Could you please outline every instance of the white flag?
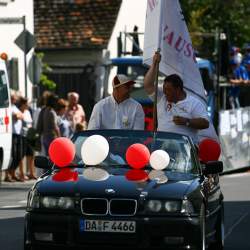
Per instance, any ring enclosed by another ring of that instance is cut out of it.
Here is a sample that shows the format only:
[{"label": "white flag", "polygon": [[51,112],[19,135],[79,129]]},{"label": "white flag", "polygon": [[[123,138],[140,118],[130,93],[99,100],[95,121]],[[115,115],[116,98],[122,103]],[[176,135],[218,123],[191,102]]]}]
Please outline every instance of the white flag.
[{"label": "white flag", "polygon": [[152,59],[155,52],[160,48],[161,54],[161,61],[159,67],[160,72],[166,75],[177,74],[183,79],[185,89],[192,94],[194,94],[206,103],[205,92],[198,66],[196,62],[195,56],[191,41],[181,8],[178,0],[148,0],[147,7],[144,42],[143,63],[150,66],[152,63]]}]

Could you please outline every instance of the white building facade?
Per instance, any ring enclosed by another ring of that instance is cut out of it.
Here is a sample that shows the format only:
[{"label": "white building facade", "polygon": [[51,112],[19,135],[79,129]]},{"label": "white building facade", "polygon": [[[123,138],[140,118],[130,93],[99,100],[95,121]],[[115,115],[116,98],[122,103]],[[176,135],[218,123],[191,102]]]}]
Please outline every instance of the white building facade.
[{"label": "white building facade", "polygon": [[[21,91],[19,92],[24,96],[27,94],[28,99],[31,100],[32,96],[32,85],[28,77],[26,79],[26,85],[25,82],[24,52],[16,45],[15,41],[18,36],[23,32],[24,28],[24,23],[16,23],[16,20],[21,19],[25,19],[25,24],[26,28],[32,35],[34,32],[34,25],[33,4],[33,0],[0,0],[0,38],[1,36],[0,45],[0,54],[4,52],[8,55],[9,64],[10,62],[14,62],[10,65],[15,64],[14,71],[13,73],[13,67],[9,67],[12,69],[9,71],[10,77],[10,82],[11,88]],[[26,55],[26,64],[28,67],[28,64],[33,52],[32,48]]]}]

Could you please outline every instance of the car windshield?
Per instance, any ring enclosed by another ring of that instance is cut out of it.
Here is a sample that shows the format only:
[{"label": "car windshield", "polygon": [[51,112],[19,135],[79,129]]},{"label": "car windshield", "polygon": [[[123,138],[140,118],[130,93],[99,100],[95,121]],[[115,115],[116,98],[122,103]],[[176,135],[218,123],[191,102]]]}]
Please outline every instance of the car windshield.
[{"label": "car windshield", "polygon": [[74,160],[74,164],[83,165],[81,154],[81,149],[82,145],[87,138],[92,135],[100,135],[104,136],[107,140],[109,144],[109,153],[107,157],[100,165],[108,167],[111,166],[124,167],[128,167],[126,160],[126,151],[131,144],[138,143],[145,144],[151,153],[156,150],[160,149],[165,151],[169,154],[170,158],[170,162],[166,170],[169,171],[174,171],[183,173],[187,173],[198,174],[198,169],[194,154],[194,148],[191,143],[188,137],[178,134],[163,132],[138,131],[118,130],[97,130],[95,131],[85,131],[75,135],[72,139],[76,147],[76,156]]}]

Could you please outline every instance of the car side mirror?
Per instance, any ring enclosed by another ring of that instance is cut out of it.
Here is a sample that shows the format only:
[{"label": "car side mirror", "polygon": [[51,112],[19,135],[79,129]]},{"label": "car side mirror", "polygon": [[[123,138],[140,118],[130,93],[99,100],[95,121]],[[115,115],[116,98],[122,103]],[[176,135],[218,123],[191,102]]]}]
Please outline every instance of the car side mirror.
[{"label": "car side mirror", "polygon": [[47,158],[49,157],[43,156],[35,156],[34,163],[35,167],[48,170],[52,168],[53,163]]},{"label": "car side mirror", "polygon": [[223,170],[223,162],[221,161],[210,161],[206,163],[205,162],[203,169],[203,174],[207,175],[210,174],[218,174],[222,172]]}]

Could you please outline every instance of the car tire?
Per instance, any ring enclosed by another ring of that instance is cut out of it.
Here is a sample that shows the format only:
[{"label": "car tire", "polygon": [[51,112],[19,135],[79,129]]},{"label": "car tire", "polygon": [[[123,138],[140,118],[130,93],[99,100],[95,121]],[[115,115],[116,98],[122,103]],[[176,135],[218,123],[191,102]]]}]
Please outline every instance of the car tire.
[{"label": "car tire", "polygon": [[200,214],[199,219],[200,223],[199,224],[199,232],[198,241],[196,245],[196,249],[199,250],[205,250],[206,248],[206,223],[205,206],[203,202],[200,209]]},{"label": "car tire", "polygon": [[224,207],[222,203],[219,213],[217,221],[215,230],[216,230],[215,238],[215,242],[211,243],[210,247],[209,245],[209,250],[223,250],[224,248],[224,235],[225,231],[224,226]]}]

